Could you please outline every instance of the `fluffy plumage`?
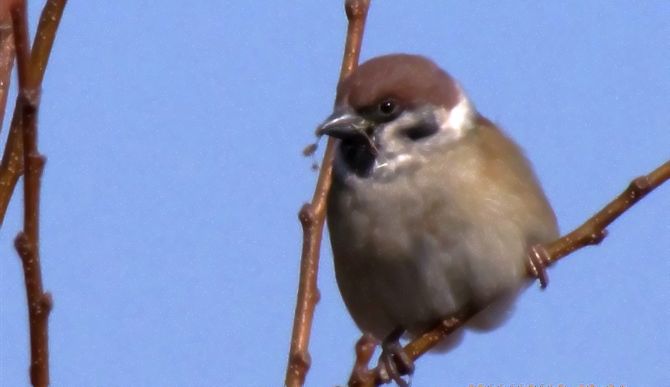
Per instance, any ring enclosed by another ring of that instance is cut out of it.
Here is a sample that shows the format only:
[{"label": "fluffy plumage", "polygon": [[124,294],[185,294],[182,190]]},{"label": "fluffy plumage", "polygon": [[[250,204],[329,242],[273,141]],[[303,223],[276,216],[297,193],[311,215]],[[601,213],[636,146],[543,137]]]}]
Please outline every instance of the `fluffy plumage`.
[{"label": "fluffy plumage", "polygon": [[[361,65],[354,74],[339,85],[336,111],[318,130],[320,134],[328,134],[340,138],[334,164],[334,180],[328,199],[328,222],[338,284],[347,308],[360,329],[382,340],[392,332],[401,329],[417,334],[439,321],[466,308],[482,309],[494,301],[507,304],[526,283],[526,252],[529,246],[555,238],[558,234],[554,214],[529,164],[519,147],[488,120],[480,115],[454,79],[426,58],[410,55],[388,55],[373,59]],[[489,322],[501,316],[499,307]]]}]

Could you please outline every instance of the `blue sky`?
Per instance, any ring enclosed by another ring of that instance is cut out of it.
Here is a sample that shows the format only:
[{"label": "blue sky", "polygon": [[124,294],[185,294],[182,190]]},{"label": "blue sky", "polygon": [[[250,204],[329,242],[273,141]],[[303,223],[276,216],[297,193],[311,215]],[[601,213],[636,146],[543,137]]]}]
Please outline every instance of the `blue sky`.
[{"label": "blue sky", "polygon": [[[48,158],[43,184],[42,252],[45,287],[53,293],[55,304],[50,323],[53,386],[278,386],[283,380],[294,306],[301,237],[296,212],[311,196],[316,177],[300,150],[314,140],[313,130],[332,108],[346,24],[340,1],[252,2],[212,1],[204,2],[150,1],[69,2],[45,79],[40,120],[40,148]],[[363,47],[362,59],[390,52],[410,52],[429,56],[458,78],[481,112],[498,123],[525,148],[555,209],[563,232],[572,229],[622,190],[634,176],[649,172],[670,157],[670,2],[574,1],[559,2],[373,1]],[[447,354],[428,356],[418,361],[414,385],[520,384],[662,386],[670,380],[670,307],[670,184],[646,198],[610,228],[610,235],[601,246],[582,250],[551,268],[549,289],[530,288],[521,297],[514,315],[501,329],[485,334],[468,334],[461,346]],[[13,201],[0,234],[0,386],[27,386],[27,328],[22,273],[11,243],[22,222],[19,196]],[[335,284],[329,247],[325,242],[319,282],[323,298],[317,308],[311,346],[313,365],[307,385],[318,386],[346,383],[358,332],[345,310]],[[32,1],[31,18],[37,19],[39,5]]]}]

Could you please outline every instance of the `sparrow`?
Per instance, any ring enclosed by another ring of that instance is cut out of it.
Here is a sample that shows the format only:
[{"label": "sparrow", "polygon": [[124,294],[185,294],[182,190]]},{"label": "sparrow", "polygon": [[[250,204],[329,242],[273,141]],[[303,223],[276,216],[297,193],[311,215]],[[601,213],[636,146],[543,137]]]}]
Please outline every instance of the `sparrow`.
[{"label": "sparrow", "polygon": [[417,336],[442,320],[467,311],[479,311],[472,324],[472,328],[493,329],[504,321],[518,293],[532,281],[528,274],[528,251],[529,247],[558,238],[558,229],[555,215],[528,161],[520,148],[493,123],[480,114],[457,81],[426,57],[407,54],[392,54],[369,59],[339,84],[334,112],[316,130],[318,136],[327,135],[338,139],[333,164],[333,179],[327,200],[327,218],[337,283],[348,311],[359,328],[382,342],[382,359],[393,379],[400,384],[399,374],[411,374],[414,365],[398,351],[401,335]]}]

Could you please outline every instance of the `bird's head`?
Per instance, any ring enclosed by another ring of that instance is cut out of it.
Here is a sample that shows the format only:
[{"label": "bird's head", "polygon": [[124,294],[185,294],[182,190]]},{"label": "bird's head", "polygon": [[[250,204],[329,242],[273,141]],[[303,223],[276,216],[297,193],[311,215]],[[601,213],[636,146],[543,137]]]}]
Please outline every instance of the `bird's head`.
[{"label": "bird's head", "polygon": [[354,73],[339,84],[335,112],[317,128],[317,135],[327,135],[340,139],[335,167],[338,174],[353,174],[363,179],[372,176],[390,178],[400,170],[421,164],[429,158],[430,154],[458,141],[474,126],[476,110],[455,80],[427,58],[415,55],[393,54],[374,58],[360,65]]}]

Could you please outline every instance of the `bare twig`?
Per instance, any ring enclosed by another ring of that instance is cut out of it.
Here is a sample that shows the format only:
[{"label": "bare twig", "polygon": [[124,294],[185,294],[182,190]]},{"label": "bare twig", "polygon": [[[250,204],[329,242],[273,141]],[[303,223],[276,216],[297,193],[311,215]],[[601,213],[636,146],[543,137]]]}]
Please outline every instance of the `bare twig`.
[{"label": "bare twig", "polygon": [[[620,195],[609,203],[601,210],[572,232],[554,241],[535,248],[540,251],[547,265],[553,263],[577,250],[587,246],[600,243],[606,235],[606,227],[610,224],[647,194],[670,179],[670,161],[667,161],[648,175],[636,178],[630,184]],[[445,320],[432,329],[405,346],[404,350],[411,359],[415,360],[435,346],[444,338],[459,328],[478,311],[474,310]],[[364,387],[377,386],[383,384],[379,366],[369,371],[360,363],[369,362],[370,358],[366,353],[360,353],[357,348],[357,357],[355,369],[349,382],[350,386]]]},{"label": "bare twig", "polygon": [[[285,386],[294,387],[303,385],[311,363],[308,348],[314,311],[319,298],[317,279],[319,255],[326,210],[326,198],[331,184],[332,168],[331,168],[334,149],[334,140],[329,139],[326,148],[315,191],[311,203],[306,203],[299,212],[299,217],[303,230],[303,244],[301,262],[299,286],[290,349],[285,381]],[[357,65],[359,57],[365,23],[369,6],[369,0],[345,0],[345,10],[349,22],[340,76],[341,80],[353,72]]]},{"label": "bare twig", "polygon": [[21,114],[22,108],[20,105],[20,100],[16,102],[13,117],[10,125],[10,129],[0,165],[0,229],[4,221],[6,211],[18,180],[23,173],[23,147],[21,129]]},{"label": "bare twig", "polygon": [[555,241],[545,245],[546,252],[550,264],[585,246],[599,243],[606,235],[606,228],[621,215],[647,194],[670,179],[670,160],[666,162],[649,174],[634,179],[626,189],[615,199],[575,230]]},{"label": "bare twig", "polygon": [[[8,136],[0,167],[0,228],[3,222],[9,202],[19,177],[23,174],[23,148],[21,130],[22,123],[21,119],[22,105],[19,97],[15,106]],[[42,12],[30,56],[30,72],[34,74],[36,85],[40,87],[63,11],[67,0],[48,0]]]},{"label": "bare twig", "polygon": [[14,40],[11,22],[11,17],[9,13],[2,9],[0,9],[0,132],[2,128],[9,88],[11,74],[14,58]]},{"label": "bare twig", "polygon": [[14,30],[19,87],[19,96],[24,148],[24,163],[26,170],[24,181],[24,227],[15,240],[15,245],[23,265],[28,303],[31,351],[30,375],[33,386],[47,386],[49,382],[48,347],[48,316],[51,309],[51,296],[43,291],[39,253],[39,199],[40,179],[45,159],[37,152],[37,136],[36,119],[39,100],[39,88],[35,81],[36,77],[30,72],[30,52],[28,36],[26,2],[17,2],[11,10]]},{"label": "bare twig", "polygon": [[35,37],[33,43],[31,54],[31,67],[37,78],[36,83],[41,84],[48,62],[57,31],[67,0],[47,0],[42,12]]},{"label": "bare twig", "polygon": [[17,180],[25,165],[24,190],[24,222],[23,229],[15,238],[15,247],[21,259],[24,273],[28,307],[31,352],[30,377],[32,386],[47,386],[49,382],[48,333],[48,318],[53,305],[51,295],[43,290],[40,261],[39,244],[39,205],[41,177],[45,161],[37,147],[37,119],[41,89],[41,83],[55,35],[66,0],[49,0],[44,7],[33,49],[31,52],[28,34],[27,5],[25,0],[16,0],[11,6],[11,15],[17,65],[18,84],[19,90],[13,118],[0,171],[0,210],[0,219],[4,217],[5,211]]}]

